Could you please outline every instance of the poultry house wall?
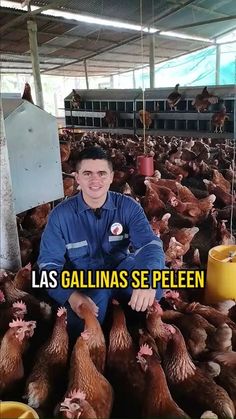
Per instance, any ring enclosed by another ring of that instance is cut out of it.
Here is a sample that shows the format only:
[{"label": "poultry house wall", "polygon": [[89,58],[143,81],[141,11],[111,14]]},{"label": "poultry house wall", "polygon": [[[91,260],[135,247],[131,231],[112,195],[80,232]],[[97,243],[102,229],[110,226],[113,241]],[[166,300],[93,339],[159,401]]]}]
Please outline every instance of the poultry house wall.
[{"label": "poultry house wall", "polygon": [[[101,129],[126,134],[134,131],[138,134],[142,134],[142,125],[139,119],[139,111],[143,108],[142,89],[95,89],[93,90],[75,90],[81,96],[81,101],[78,108],[72,108],[73,92],[65,98],[65,118],[67,127],[79,127],[85,129]],[[152,135],[157,130],[167,135],[172,135],[177,132],[180,135],[185,135],[187,130],[190,135],[195,135],[197,131],[201,135],[209,136],[213,129],[211,121],[213,113],[218,111],[220,104],[211,105],[207,111],[198,113],[192,104],[193,99],[202,91],[203,87],[180,86],[179,91],[183,96],[177,107],[177,111],[171,111],[168,106],[167,101],[168,95],[173,91],[173,87],[165,88],[145,89],[145,110],[151,113],[152,122],[148,131]],[[225,101],[226,111],[229,118],[224,130],[227,134],[227,138],[233,138],[234,126],[234,106],[235,90],[233,85],[227,86],[209,86],[207,90]],[[113,127],[107,126],[106,117],[106,110],[116,113],[117,121]],[[222,137],[221,133],[215,137]]]},{"label": "poultry house wall", "polygon": [[9,98],[2,99],[6,134],[13,191],[13,196],[16,215],[17,214],[42,204],[64,197],[61,169],[59,142],[56,118],[34,105],[21,99],[13,98]]}]

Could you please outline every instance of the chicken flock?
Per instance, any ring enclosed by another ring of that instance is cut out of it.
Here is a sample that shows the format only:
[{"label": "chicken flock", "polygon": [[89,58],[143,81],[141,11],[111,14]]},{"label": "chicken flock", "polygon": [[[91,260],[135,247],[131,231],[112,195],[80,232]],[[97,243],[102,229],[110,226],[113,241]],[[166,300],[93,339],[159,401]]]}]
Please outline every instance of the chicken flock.
[{"label": "chicken flock", "polygon": [[[143,314],[135,313],[113,300],[103,329],[86,305],[81,305],[79,315],[84,321],[84,330],[76,342],[70,342],[67,332],[66,307],[61,307],[56,311],[47,297],[31,289],[31,271],[37,259],[40,238],[50,210],[60,201],[41,205],[17,216],[23,268],[16,273],[0,271],[0,399],[5,400],[15,400],[24,401],[37,410],[40,417],[89,418],[143,417],[162,418],[235,418],[236,404],[236,301],[227,301],[214,307],[202,305],[203,297],[200,290],[166,291],[161,301],[156,302]],[[154,158],[154,176],[146,177],[137,172],[136,159],[143,151],[144,143],[141,137],[130,137],[92,132],[81,135],[64,129],[60,134],[60,145],[65,199],[77,193],[79,189],[74,177],[75,164],[79,152],[90,145],[101,146],[109,152],[113,161],[115,174],[111,189],[130,196],[142,205],[154,232],[162,239],[166,256],[166,265],[172,269],[206,268],[209,249],[218,244],[235,244],[236,218],[235,178],[234,166],[235,150],[229,140],[183,138],[159,136],[146,136],[146,153]]]},{"label": "chicken flock", "polygon": [[73,345],[70,344],[67,332],[67,309],[61,306],[54,314],[48,304],[35,299],[33,295],[21,289],[30,283],[30,266],[21,269],[15,277],[8,273],[3,273],[4,279],[1,284],[0,303],[1,307],[0,362],[1,371],[0,384],[0,394],[2,399],[24,400],[38,412],[40,418],[49,417],[80,418],[138,417],[163,418],[234,418],[236,406],[236,306],[234,302],[226,307],[215,308],[184,300],[177,291],[166,291],[160,303],[155,301],[143,317],[134,322],[127,321],[125,311],[117,301],[113,300],[110,309],[113,313],[103,331],[95,315],[85,303],[80,306],[79,315],[84,321],[84,330]]}]

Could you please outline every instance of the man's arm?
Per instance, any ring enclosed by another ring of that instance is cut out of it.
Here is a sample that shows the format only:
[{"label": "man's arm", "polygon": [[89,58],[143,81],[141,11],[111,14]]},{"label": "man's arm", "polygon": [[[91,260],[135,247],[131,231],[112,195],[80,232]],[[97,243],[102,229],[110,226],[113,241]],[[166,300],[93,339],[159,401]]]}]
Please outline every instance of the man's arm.
[{"label": "man's arm", "polygon": [[47,225],[42,235],[40,247],[40,252],[38,260],[38,263],[40,271],[45,270],[56,270],[58,273],[58,284],[57,288],[47,290],[51,298],[52,298],[60,304],[63,305],[68,302],[73,310],[78,316],[79,312],[79,306],[83,303],[87,304],[97,317],[98,313],[98,308],[94,302],[90,298],[76,290],[72,289],[63,289],[60,285],[60,275],[65,263],[66,246],[57,210],[56,208],[50,215]]},{"label": "man's arm", "polygon": [[68,289],[63,289],[60,285],[60,274],[63,268],[65,263],[66,245],[63,235],[58,214],[57,209],[54,209],[51,213],[47,224],[41,238],[40,248],[40,252],[38,260],[38,264],[40,271],[45,270],[47,271],[52,270],[56,270],[58,274],[58,284],[57,288],[47,290],[49,295],[60,304],[64,305],[74,290]]},{"label": "man's arm", "polygon": [[[163,249],[162,241],[154,233],[151,228],[148,220],[141,206],[132,202],[129,214],[129,220],[128,220],[130,240],[135,252],[134,254],[135,258],[135,268],[140,270],[147,269],[151,271],[165,269],[165,255]],[[146,290],[138,289],[133,290],[133,291],[129,304],[135,311],[145,311],[148,306],[152,305],[156,295],[156,289],[151,288]]]}]

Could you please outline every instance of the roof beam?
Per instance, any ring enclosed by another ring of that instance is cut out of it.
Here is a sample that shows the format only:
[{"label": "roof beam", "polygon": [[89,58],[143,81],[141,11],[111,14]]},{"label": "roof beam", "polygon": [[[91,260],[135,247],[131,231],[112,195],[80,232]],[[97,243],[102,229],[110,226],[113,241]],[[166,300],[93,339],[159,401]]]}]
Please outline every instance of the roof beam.
[{"label": "roof beam", "polygon": [[181,29],[191,28],[193,27],[207,25],[205,24],[217,23],[225,21],[232,20],[236,19],[236,15],[232,15],[234,16],[220,17],[222,18],[211,19],[203,21],[193,23],[179,26],[173,27],[169,29],[165,28],[164,31],[175,31]]},{"label": "roof beam", "polygon": [[[227,30],[222,32],[221,34],[216,37],[217,38],[215,39],[220,38],[232,32],[234,29],[227,29]],[[236,40],[232,41],[235,42],[235,41]]]},{"label": "roof beam", "polygon": [[210,9],[205,8],[204,6],[198,5],[193,4],[192,7],[194,9],[196,9],[202,12],[209,13],[213,15],[224,16],[228,16],[225,13],[219,12],[215,10],[208,8]]},{"label": "roof beam", "polygon": [[168,11],[164,12],[163,13],[161,16],[156,17],[152,19],[146,23],[145,22],[146,27],[148,24],[149,26],[155,23],[159,22],[167,17],[171,16],[178,12],[180,10],[181,10],[195,2],[195,0],[187,0],[185,4],[178,5],[174,7]]},{"label": "roof beam", "polygon": [[[28,61],[23,58],[25,58],[23,54],[22,59],[16,58],[16,60],[12,54],[13,53],[6,54],[8,53],[6,53],[0,49],[0,54],[3,55],[9,55],[9,58],[2,58],[1,56],[1,63],[5,62],[10,63],[18,63],[27,64],[31,64],[31,60],[29,59]],[[56,62],[50,61],[50,57],[47,57],[49,58],[45,61],[41,60],[40,63],[40,65],[50,65],[54,66]],[[29,58],[31,58],[30,55]]]},{"label": "roof beam", "polygon": [[[87,55],[76,60],[72,63],[71,64],[75,64],[78,63],[83,62],[84,59],[88,60],[89,59],[97,56],[98,55],[102,54],[102,53],[110,51],[117,47],[124,45],[137,39],[137,35],[135,35],[131,38],[128,39],[130,40],[124,40],[120,42],[115,44],[115,45],[103,48],[102,49],[98,51]],[[66,67],[70,64],[63,64],[55,67],[54,70],[56,70],[62,67]]]},{"label": "roof beam", "polygon": [[50,9],[54,6],[59,6],[64,3],[64,0],[53,0],[46,5],[36,10],[32,11],[24,12],[24,13],[8,22],[0,28],[0,35],[2,35],[7,32],[13,26],[24,21],[25,20],[29,19],[37,15],[46,10]]}]

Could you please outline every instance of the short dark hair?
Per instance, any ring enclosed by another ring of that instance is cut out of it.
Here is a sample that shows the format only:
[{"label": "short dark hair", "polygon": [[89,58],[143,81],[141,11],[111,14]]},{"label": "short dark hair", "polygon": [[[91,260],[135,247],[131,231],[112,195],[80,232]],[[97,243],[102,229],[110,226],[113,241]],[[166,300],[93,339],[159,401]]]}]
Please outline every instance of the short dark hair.
[{"label": "short dark hair", "polygon": [[99,146],[93,146],[85,149],[79,154],[76,165],[76,170],[79,170],[80,168],[80,163],[84,160],[90,159],[95,160],[106,160],[108,163],[110,169],[113,170],[113,166],[111,158],[105,150]]}]

